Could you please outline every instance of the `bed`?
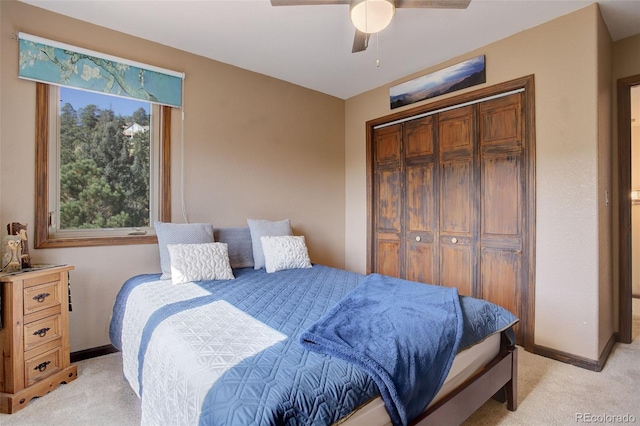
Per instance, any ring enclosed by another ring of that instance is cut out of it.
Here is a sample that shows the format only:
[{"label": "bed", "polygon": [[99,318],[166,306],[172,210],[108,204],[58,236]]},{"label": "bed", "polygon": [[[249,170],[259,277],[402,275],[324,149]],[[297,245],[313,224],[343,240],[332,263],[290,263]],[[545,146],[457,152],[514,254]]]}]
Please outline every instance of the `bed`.
[{"label": "bed", "polygon": [[[291,424],[346,425],[426,424],[459,424],[491,397],[500,398],[510,411],[516,409],[517,350],[511,328],[518,320],[508,312],[490,303],[441,291],[442,287],[411,283],[373,274],[368,276],[316,264],[269,272],[265,269],[254,269],[255,245],[249,228],[214,229],[214,240],[224,245],[234,279],[186,280],[178,284],[160,274],[146,274],[133,277],[123,284],[115,303],[110,330],[111,343],[122,352],[124,377],[141,400],[143,425]],[[458,306],[418,310],[439,312],[445,319],[418,316],[411,304],[423,296],[379,297],[381,302],[372,303],[373,298],[395,285],[401,291],[432,291],[427,297]],[[411,319],[396,332],[386,331],[390,323],[383,320],[390,309],[382,299],[403,300],[402,305],[392,305],[391,314],[401,324],[403,312]],[[436,338],[419,339],[416,330],[428,322]],[[377,338],[359,339],[360,325]],[[432,339],[436,346],[428,352],[408,352],[422,349]],[[366,289],[369,300],[357,306]],[[398,364],[407,364],[408,370],[398,370]],[[355,355],[344,347],[359,349]],[[384,309],[373,314],[366,309]],[[194,247],[203,244],[193,243],[184,246]],[[393,367],[385,370],[385,362]]]}]

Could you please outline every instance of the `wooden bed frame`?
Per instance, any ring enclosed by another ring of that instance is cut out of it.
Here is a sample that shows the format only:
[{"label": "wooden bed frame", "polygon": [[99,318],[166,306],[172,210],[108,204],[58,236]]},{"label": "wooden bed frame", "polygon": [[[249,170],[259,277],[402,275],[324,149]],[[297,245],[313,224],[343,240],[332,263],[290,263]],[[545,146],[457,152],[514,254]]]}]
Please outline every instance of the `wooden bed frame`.
[{"label": "wooden bed frame", "polygon": [[517,347],[511,344],[503,334],[501,340],[501,346],[499,354],[487,365],[435,404],[427,409],[422,415],[415,419],[411,424],[423,426],[430,425],[459,425],[491,398],[505,403],[508,410],[513,411],[517,410]]}]

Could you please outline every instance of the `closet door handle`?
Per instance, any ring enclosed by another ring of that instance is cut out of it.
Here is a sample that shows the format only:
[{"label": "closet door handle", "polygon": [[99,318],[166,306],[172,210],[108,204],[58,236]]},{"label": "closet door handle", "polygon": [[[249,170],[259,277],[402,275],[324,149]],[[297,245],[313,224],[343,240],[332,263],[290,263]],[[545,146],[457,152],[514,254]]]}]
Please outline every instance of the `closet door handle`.
[{"label": "closet door handle", "polygon": [[459,241],[458,240],[456,237],[453,237],[451,240],[452,243],[455,244]]}]

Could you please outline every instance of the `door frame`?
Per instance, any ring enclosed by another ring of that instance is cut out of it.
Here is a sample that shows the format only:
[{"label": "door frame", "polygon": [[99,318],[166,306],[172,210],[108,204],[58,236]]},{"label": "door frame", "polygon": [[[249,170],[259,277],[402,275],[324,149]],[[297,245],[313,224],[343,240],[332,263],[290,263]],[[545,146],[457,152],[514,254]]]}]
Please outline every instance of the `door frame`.
[{"label": "door frame", "polygon": [[619,275],[619,326],[617,336],[618,341],[624,343],[631,343],[632,328],[632,251],[631,204],[629,198],[632,189],[631,184],[631,88],[640,84],[640,75],[617,79],[617,109],[618,149],[618,199],[619,219],[618,223]]},{"label": "door frame", "polygon": [[520,318],[520,326],[523,327],[524,342],[519,343],[529,352],[534,352],[535,298],[535,257],[536,217],[535,136],[535,94],[534,75],[526,76],[423,105],[408,109],[366,122],[366,160],[367,192],[367,256],[366,273],[370,274],[373,268],[374,260],[374,252],[373,247],[375,220],[374,222],[372,201],[374,178],[373,173],[374,169],[373,136],[375,127],[396,121],[444,109],[452,109],[468,103],[499,95],[513,90],[524,89],[522,106],[525,119],[523,123],[526,127],[524,136],[527,161],[526,192],[526,213],[529,230],[526,245],[528,253],[526,277],[528,284],[523,295],[525,310],[524,318]]}]

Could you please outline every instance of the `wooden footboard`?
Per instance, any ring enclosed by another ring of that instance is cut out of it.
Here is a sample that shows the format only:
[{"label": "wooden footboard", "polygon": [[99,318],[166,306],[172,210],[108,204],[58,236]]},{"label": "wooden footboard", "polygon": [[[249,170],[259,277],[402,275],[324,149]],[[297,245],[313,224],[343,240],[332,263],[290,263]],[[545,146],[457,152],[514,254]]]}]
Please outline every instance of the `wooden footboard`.
[{"label": "wooden footboard", "polygon": [[504,346],[501,350],[500,354],[490,363],[465,382],[427,410],[419,417],[412,422],[413,425],[459,425],[492,397],[506,403],[507,409],[514,412],[517,408],[517,347],[513,346],[508,347]]}]

